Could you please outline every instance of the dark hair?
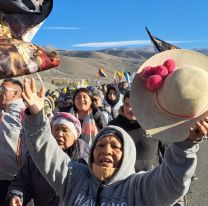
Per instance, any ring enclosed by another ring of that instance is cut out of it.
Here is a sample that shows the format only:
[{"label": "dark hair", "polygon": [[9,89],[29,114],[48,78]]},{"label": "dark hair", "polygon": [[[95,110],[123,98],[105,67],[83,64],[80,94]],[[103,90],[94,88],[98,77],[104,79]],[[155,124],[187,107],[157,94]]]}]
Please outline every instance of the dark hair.
[{"label": "dark hair", "polygon": [[22,89],[20,90],[23,91],[23,87],[21,82],[18,80],[10,78],[6,79],[3,81],[3,83],[8,82],[9,82],[18,86]]},{"label": "dark hair", "polygon": [[126,98],[130,98],[130,91],[128,90],[125,94],[123,100],[124,102]]},{"label": "dark hair", "polygon": [[78,93],[83,92],[87,94],[90,98],[92,102],[92,105],[91,106],[93,110],[95,106],[94,103],[94,101],[93,96],[91,91],[88,90],[90,89],[84,88],[80,88],[78,89],[74,92],[73,99],[73,105],[76,112],[77,110],[77,109],[75,105],[75,97],[76,97]]}]

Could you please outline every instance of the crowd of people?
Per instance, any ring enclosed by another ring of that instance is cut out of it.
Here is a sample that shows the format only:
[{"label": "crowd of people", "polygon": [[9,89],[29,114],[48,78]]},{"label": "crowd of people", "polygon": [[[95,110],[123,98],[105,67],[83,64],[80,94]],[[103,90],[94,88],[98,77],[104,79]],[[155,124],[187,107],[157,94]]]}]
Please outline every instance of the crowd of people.
[{"label": "crowd of people", "polygon": [[[23,84],[16,79],[5,79],[0,87],[1,126],[0,151],[0,206],[25,206],[29,204],[36,206],[47,206],[70,205],[77,206],[86,205],[103,206],[107,205],[126,206],[159,206],[184,205],[183,197],[188,192],[191,180],[195,173],[199,144],[208,133],[208,119],[207,108],[203,112],[201,117],[192,123],[191,127],[186,128],[189,135],[173,143],[167,142],[162,138],[152,138],[150,133],[141,126],[139,116],[134,111],[135,107],[132,94],[131,86],[124,82],[100,86],[91,86],[84,88],[71,89],[49,90],[45,92],[44,88],[37,92],[34,78],[30,80],[25,79]],[[195,119],[189,117],[188,120]]]}]

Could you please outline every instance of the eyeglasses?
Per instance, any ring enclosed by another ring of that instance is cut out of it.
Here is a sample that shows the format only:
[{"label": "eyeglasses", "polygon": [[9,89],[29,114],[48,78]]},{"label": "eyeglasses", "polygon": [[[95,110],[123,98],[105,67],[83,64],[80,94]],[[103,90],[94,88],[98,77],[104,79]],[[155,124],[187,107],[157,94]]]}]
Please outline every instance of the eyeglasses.
[{"label": "eyeglasses", "polygon": [[15,89],[10,87],[0,86],[0,93],[10,91],[17,91]]}]

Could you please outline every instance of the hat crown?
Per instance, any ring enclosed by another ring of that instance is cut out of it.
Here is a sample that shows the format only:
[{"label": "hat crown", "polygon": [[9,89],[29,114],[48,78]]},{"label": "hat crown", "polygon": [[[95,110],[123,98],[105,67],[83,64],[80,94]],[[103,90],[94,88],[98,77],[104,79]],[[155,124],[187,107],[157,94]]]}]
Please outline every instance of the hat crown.
[{"label": "hat crown", "polygon": [[205,70],[195,67],[188,66],[188,67],[184,65],[183,68],[178,68],[165,79],[164,84],[161,89],[157,90],[157,102],[160,108],[164,111],[173,115],[192,118],[199,115],[207,110],[208,106],[208,74]]}]

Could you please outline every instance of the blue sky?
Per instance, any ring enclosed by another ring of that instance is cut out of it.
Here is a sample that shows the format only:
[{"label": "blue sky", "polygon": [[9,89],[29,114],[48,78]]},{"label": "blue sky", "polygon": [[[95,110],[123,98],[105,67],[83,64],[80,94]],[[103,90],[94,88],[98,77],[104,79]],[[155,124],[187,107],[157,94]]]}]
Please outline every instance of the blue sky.
[{"label": "blue sky", "polygon": [[32,41],[41,46],[51,45],[57,48],[71,50],[96,50],[110,47],[115,48],[119,47],[126,48],[135,48],[146,47],[151,45],[150,41],[145,30],[145,25],[156,37],[169,42],[181,48],[191,49],[196,48],[208,48],[208,0],[176,0],[172,1],[168,0],[54,0],[54,7],[51,14],[46,20]]}]

